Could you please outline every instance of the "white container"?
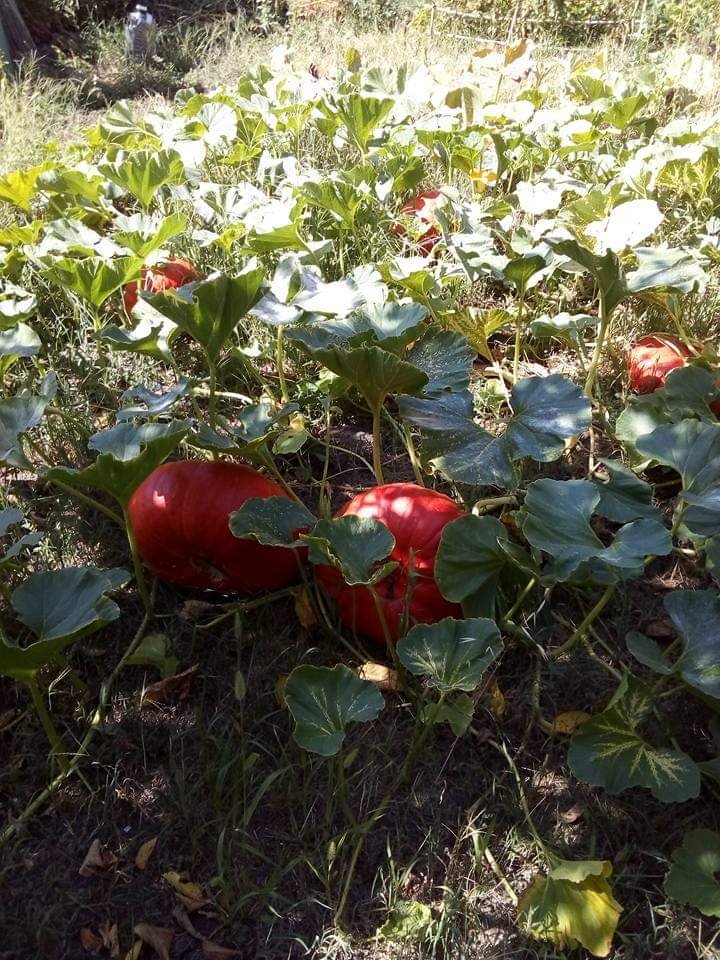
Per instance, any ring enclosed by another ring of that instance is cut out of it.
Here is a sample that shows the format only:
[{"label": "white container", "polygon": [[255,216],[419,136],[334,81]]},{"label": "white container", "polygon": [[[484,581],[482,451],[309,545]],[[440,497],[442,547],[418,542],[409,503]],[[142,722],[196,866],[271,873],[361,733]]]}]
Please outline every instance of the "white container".
[{"label": "white container", "polygon": [[153,54],[157,27],[155,19],[144,4],[137,3],[133,11],[129,13],[125,23],[126,51],[129,59],[146,59]]}]

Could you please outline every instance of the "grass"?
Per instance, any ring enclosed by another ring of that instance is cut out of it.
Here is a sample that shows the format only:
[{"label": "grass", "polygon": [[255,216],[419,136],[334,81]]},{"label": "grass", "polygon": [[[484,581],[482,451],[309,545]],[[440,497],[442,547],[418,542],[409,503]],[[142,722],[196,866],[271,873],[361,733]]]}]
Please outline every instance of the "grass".
[{"label": "grass", "polygon": [[[333,924],[351,841],[348,820],[370,817],[403,760],[413,729],[412,713],[400,695],[373,726],[354,730],[337,762],[323,761],[295,750],[275,682],[299,663],[333,664],[339,656],[335,639],[301,627],[289,599],[206,626],[225,611],[160,585],[154,629],[163,632],[182,669],[201,664],[187,689],[155,705],[141,705],[141,692],[158,677],[143,666],[123,671],[81,779],[69,782],[3,853],[0,869],[2,956],[72,960],[91,955],[81,944],[81,930],[119,927],[120,957],[132,949],[134,925],[144,922],[175,929],[172,958],[201,956],[200,936],[223,943],[243,957],[378,960],[385,958],[562,958],[568,951],[528,941],[516,928],[513,900],[543,866],[521,808],[519,782],[492,741],[509,747],[537,830],[566,857],[612,859],[616,866],[615,891],[625,910],[614,959],[713,957],[715,930],[663,898],[664,853],[679,841],[686,824],[718,825],[717,812],[698,802],[682,806],[683,821],[637,792],[619,802],[568,777],[564,742],[546,736],[531,714],[534,663],[522,648],[508,653],[491,679],[504,696],[504,710],[485,685],[471,735],[457,740],[444,725],[434,734],[389,803],[386,817],[362,850],[341,925]],[[47,138],[69,140],[94,118],[97,105],[118,96],[133,96],[140,110],[182,85],[230,82],[251,65],[263,63],[286,34],[253,35],[238,21],[193,29],[162,62],[140,70],[121,64],[119,33],[95,33],[93,58],[65,63],[68,80],[46,80],[34,70],[0,88],[3,171],[34,162]],[[615,686],[613,673],[628,660],[620,641],[628,627],[662,616],[661,598],[669,580],[692,583],[684,570],[658,564],[643,583],[633,583],[598,630],[595,653],[556,662],[549,672],[538,709],[550,720],[562,711],[599,709]],[[21,479],[12,483],[12,494],[32,503],[32,522],[48,534],[42,561],[120,565],[127,562],[125,545],[108,520],[46,487],[39,492]],[[326,22],[297,25],[290,38],[294,58],[329,74],[342,60],[345,46],[355,46],[367,62],[427,61],[438,71],[457,69],[458,51],[450,43],[431,46],[412,32],[362,31]],[[2,682],[0,796],[6,816],[15,817],[48,779],[47,749],[22,691]],[[142,612],[139,600],[118,625],[86,643],[81,657],[88,690],[79,696],[68,672],[52,684],[52,707],[67,743],[77,744],[92,714],[99,685],[126,646]],[[92,355],[93,345],[59,301],[56,328],[43,333],[68,355],[62,387],[81,420],[102,415],[103,399],[142,379],[143,368],[114,358],[88,378],[72,357]],[[334,438],[329,475],[336,503],[372,478],[358,457],[369,455],[367,416],[350,409]],[[431,908],[435,924],[425,941],[392,944],[376,934],[400,902],[415,899]],[[569,593],[558,592],[553,610],[543,609],[532,626],[536,637],[560,644],[585,613]],[[84,457],[86,429],[56,417],[42,439],[53,461],[77,463]],[[78,868],[94,839],[113,854],[116,864],[94,876],[78,877]],[[167,872],[202,886],[202,908],[180,910]],[[398,479],[396,438],[390,431],[383,437],[387,480]],[[694,717],[677,716],[671,733],[683,743],[695,736]],[[145,871],[134,865],[139,846],[157,836],[158,844]],[[225,370],[230,389],[248,390],[245,367]],[[711,302],[702,307],[709,332],[716,316]],[[630,335],[629,316],[618,323],[618,336]]]}]

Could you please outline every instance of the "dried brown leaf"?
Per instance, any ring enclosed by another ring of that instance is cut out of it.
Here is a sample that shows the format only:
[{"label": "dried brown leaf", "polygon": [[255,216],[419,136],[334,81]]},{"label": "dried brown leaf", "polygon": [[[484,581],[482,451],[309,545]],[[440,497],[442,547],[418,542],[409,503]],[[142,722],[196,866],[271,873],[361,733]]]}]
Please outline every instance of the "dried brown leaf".
[{"label": "dried brown leaf", "polygon": [[217,613],[217,606],[202,600],[190,599],[184,602],[181,607],[178,616],[183,620],[190,622],[196,622],[204,613]]},{"label": "dried brown leaf", "polygon": [[307,589],[304,586],[299,588],[295,595],[294,606],[296,615],[302,627],[309,629],[317,623],[317,619],[314,608],[310,600]]},{"label": "dried brown leaf", "polygon": [[147,923],[139,923],[134,928],[134,932],[140,939],[145,944],[155,951],[156,954],[163,960],[170,960],[170,948],[174,935],[172,930],[165,928],[157,927]]},{"label": "dried brown leaf", "polygon": [[111,958],[116,958],[120,956],[120,949],[118,927],[117,923],[113,923],[109,920],[107,920],[99,926],[99,932],[102,938],[104,950],[107,950]]},{"label": "dried brown leaf", "polygon": [[582,803],[576,803],[567,810],[560,813],[560,818],[564,823],[569,824],[575,823],[584,815],[586,808]]},{"label": "dried brown leaf", "polygon": [[87,852],[83,862],[79,869],[79,875],[86,878],[105,874],[117,863],[117,859],[111,852],[104,849],[101,844],[99,839],[94,839]]},{"label": "dried brown leaf", "polygon": [[149,860],[153,853],[158,841],[158,837],[154,837],[142,844],[137,853],[135,859],[135,865],[139,870],[143,871],[147,868]]},{"label": "dried brown leaf", "polygon": [[397,672],[393,669],[385,665],[372,662],[366,662],[356,669],[356,673],[361,679],[372,682],[380,691],[395,692],[400,689]]},{"label": "dried brown leaf", "polygon": [[201,935],[196,930],[184,906],[181,902],[177,902],[174,907],[172,913],[173,918],[179,926],[189,934],[196,939],[202,939]]},{"label": "dried brown leaf", "polygon": [[103,939],[98,935],[93,932],[90,928],[85,927],[80,930],[79,936],[81,944],[84,949],[91,952],[96,952],[103,947]]},{"label": "dried brown leaf", "polygon": [[202,945],[203,955],[212,958],[226,958],[237,957],[241,955],[239,950],[227,948],[217,944],[209,940],[203,940]]},{"label": "dried brown leaf", "polygon": [[551,723],[552,733],[557,734],[572,735],[581,724],[590,719],[590,714],[583,711],[574,710],[563,712],[557,715]]},{"label": "dried brown leaf", "polygon": [[164,703],[171,699],[182,701],[188,697],[193,679],[200,665],[195,664],[184,671],[171,677],[163,679],[146,687],[142,694],[141,705]]}]

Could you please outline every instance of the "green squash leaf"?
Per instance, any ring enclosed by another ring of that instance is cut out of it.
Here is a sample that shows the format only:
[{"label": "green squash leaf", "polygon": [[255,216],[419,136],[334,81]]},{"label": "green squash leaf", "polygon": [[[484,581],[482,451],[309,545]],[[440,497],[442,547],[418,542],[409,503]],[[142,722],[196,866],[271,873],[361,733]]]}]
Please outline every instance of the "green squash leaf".
[{"label": "green squash leaf", "polygon": [[330,520],[319,520],[310,534],[301,534],[300,539],[310,547],[309,558],[313,564],[329,564],[339,570],[348,584],[375,584],[389,574],[396,564],[391,562],[378,567],[379,563],[390,555],[395,545],[395,539],[385,524],[375,519],[350,515]]},{"label": "green squash leaf", "polygon": [[658,511],[651,503],[653,491],[651,485],[641,480],[619,461],[601,459],[597,462],[603,465],[608,474],[607,479],[600,479],[597,474],[593,476],[592,482],[600,493],[600,499],[596,508],[597,513],[614,522],[626,523],[636,519],[659,519]]},{"label": "green squash leaf", "polygon": [[443,595],[449,600],[461,603],[469,598],[480,596],[485,604],[484,608],[487,615],[492,615],[497,587],[501,573],[509,561],[508,555],[499,544],[509,539],[505,526],[494,517],[469,515],[453,521],[444,527],[436,557],[434,571],[435,579]]},{"label": "green squash leaf", "polygon": [[503,646],[499,631],[493,621],[483,618],[458,620],[448,617],[435,624],[417,624],[398,642],[397,651],[400,660],[409,672],[420,676],[427,676],[429,685],[445,693],[458,690],[469,692],[478,686],[487,667],[501,654]]},{"label": "green squash leaf", "polygon": [[626,639],[628,650],[643,664],[661,675],[673,674],[682,678],[689,686],[714,699],[720,699],[720,598],[715,590],[675,590],[665,596],[664,605],[678,632],[681,643],[681,654],[671,663],[664,657],[660,648],[655,642],[639,633],[631,632]]},{"label": "green squash leaf", "polygon": [[348,724],[355,722],[365,722],[375,719],[384,707],[384,699],[373,683],[361,679],[346,666],[338,664],[333,669],[306,665],[295,668],[288,678],[284,691],[285,698],[295,723],[293,737],[302,748],[326,757],[335,755],[344,741]]},{"label": "green squash leaf", "polygon": [[652,695],[648,688],[631,676],[623,681],[610,704],[604,711],[582,724],[573,736],[568,753],[568,761],[573,774],[584,782],[603,787],[612,795],[634,787],[648,788],[656,800],[664,803],[681,802],[699,796],[700,787],[700,772],[694,761],[681,750],[656,747],[647,742],[639,732],[639,728],[652,712]]},{"label": "green squash leaf", "polygon": [[675,849],[672,854],[672,863],[665,879],[664,888],[667,896],[681,903],[689,905],[697,909],[706,916],[720,917],[720,881],[717,876],[720,871],[720,836],[717,832],[705,829],[698,829],[686,832],[681,846]]},{"label": "green squash leaf", "polygon": [[179,290],[157,294],[149,299],[151,306],[201,345],[212,362],[216,361],[227,339],[258,300],[262,292],[263,274],[259,268],[248,269],[235,277],[221,276],[207,281],[189,284]]},{"label": "green squash leaf", "polygon": [[37,640],[23,647],[11,643],[0,634],[0,674],[16,679],[29,679],[66,647],[81,637],[97,630],[120,616],[119,607],[105,595],[119,588],[129,579],[129,573],[120,569],[100,570],[92,567],[74,568],[67,567],[58,571],[35,573],[13,592],[11,600],[19,620],[35,634]]},{"label": "green squash leaf", "polygon": [[138,425],[131,422],[124,422],[95,434],[90,438],[89,448],[98,451],[99,455],[93,463],[83,469],[75,469],[68,467],[54,467],[47,471],[46,477],[49,481],[56,479],[74,487],[102,490],[115,498],[125,508],[137,486],[156,468],[160,465],[187,435],[190,428],[190,421],[171,421],[167,423],[149,423]]},{"label": "green squash leaf", "polygon": [[303,547],[303,542],[297,538],[298,532],[315,526],[316,518],[302,505],[285,497],[276,496],[265,498],[250,498],[236,511],[230,514],[229,527],[235,537],[247,539],[253,539],[262,544],[292,548]]},{"label": "green squash leaf", "polygon": [[156,194],[165,184],[181,184],[185,179],[185,166],[181,157],[176,151],[164,149],[135,149],[127,152],[121,150],[114,161],[99,164],[98,169],[104,176],[137,198],[145,209],[149,207]]}]

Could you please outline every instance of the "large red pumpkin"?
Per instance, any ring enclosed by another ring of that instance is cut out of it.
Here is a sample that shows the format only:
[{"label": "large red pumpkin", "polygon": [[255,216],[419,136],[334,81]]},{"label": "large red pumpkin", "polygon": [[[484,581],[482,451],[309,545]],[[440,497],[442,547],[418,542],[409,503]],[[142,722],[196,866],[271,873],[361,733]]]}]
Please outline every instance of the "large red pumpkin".
[{"label": "large red pumpkin", "polygon": [[187,260],[176,258],[169,258],[166,262],[142,268],[140,281],[133,282],[125,286],[123,292],[124,307],[129,315],[139,299],[140,291],[154,294],[178,288],[188,283],[201,279],[197,269]]},{"label": "large red pumpkin", "polygon": [[691,352],[687,345],[677,337],[667,334],[659,334],[644,337],[635,342],[628,352],[629,387],[636,394],[647,394],[664,385],[667,376],[671,370],[684,366]]},{"label": "large red pumpkin", "polygon": [[[416,242],[420,249],[425,255],[429,255],[442,236],[437,226],[436,209],[441,201],[442,193],[438,190],[431,190],[418,195],[402,207],[401,213],[406,217],[414,217],[419,221],[419,228],[428,227],[417,238]],[[393,232],[398,236],[406,236],[407,232],[402,222],[393,225]]]},{"label": "large red pumpkin", "polygon": [[190,461],[167,462],[152,472],[133,494],[129,504],[129,519],[140,555],[151,571],[161,579],[189,588],[252,593],[279,589],[293,581],[299,572],[296,551],[261,544],[253,540],[235,538],[229,530],[229,516],[251,498],[288,496],[278,484],[249,467],[226,461]]},{"label": "large red pumpkin", "polygon": [[[395,537],[395,546],[389,557],[399,564],[392,573],[376,585],[386,622],[394,640],[401,635],[407,605],[410,574],[413,573],[413,587],[407,612],[407,627],[417,623],[434,623],[448,616],[462,617],[462,609],[443,597],[434,579],[434,565],[442,531],[446,524],[465,514],[461,508],[444,494],[409,483],[395,483],[372,488],[359,494],[340,510],[336,516],[353,515],[381,520]],[[370,590],[364,585],[348,586],[335,567],[317,566],[317,575],[326,592],[335,601],[341,621],[368,638],[385,643],[385,634]]]}]

